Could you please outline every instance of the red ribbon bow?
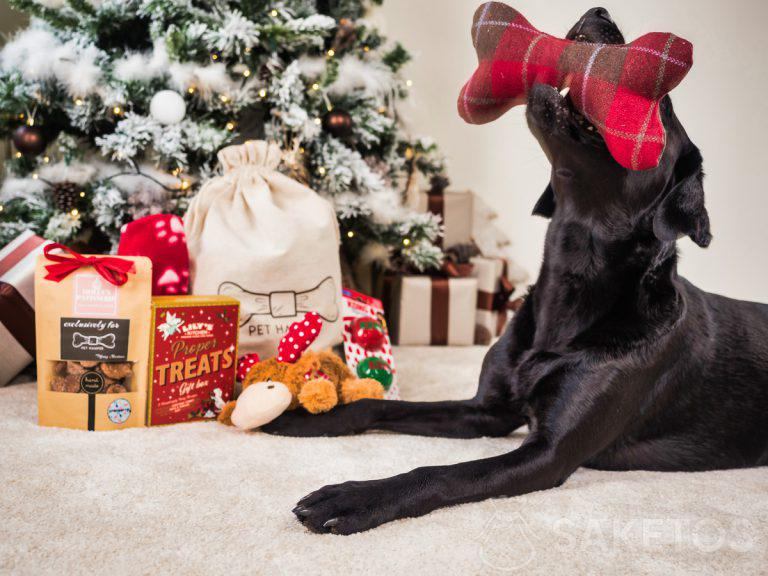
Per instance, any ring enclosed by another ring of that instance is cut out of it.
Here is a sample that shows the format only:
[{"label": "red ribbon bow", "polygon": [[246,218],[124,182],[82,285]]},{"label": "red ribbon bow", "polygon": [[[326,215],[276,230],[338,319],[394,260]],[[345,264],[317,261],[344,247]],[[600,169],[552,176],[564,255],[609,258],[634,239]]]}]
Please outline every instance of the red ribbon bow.
[{"label": "red ribbon bow", "polygon": [[[122,286],[128,281],[128,273],[135,273],[135,267],[132,261],[120,258],[105,256],[84,256],[59,243],[53,243],[45,246],[44,253],[47,259],[57,263],[45,266],[48,273],[44,279],[59,282],[72,273],[84,266],[91,266],[107,281],[116,286]],[[72,257],[50,253],[57,248],[71,255]]]}]

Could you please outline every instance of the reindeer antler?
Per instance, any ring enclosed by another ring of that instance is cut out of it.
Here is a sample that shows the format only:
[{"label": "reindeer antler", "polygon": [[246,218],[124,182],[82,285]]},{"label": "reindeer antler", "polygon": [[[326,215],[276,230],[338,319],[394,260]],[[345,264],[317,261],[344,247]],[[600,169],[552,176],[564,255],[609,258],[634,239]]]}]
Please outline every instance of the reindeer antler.
[{"label": "reindeer antler", "polygon": [[280,341],[278,349],[277,361],[287,363],[295,363],[317,338],[322,327],[322,320],[318,313],[313,312],[309,312],[300,320],[291,324],[287,332]]}]

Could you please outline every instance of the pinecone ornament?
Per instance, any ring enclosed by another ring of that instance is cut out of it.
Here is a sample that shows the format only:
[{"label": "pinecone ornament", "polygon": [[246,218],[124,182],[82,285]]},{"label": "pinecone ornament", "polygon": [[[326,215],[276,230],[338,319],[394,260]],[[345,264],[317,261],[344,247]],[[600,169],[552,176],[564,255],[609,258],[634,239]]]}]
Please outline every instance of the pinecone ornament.
[{"label": "pinecone ornament", "polygon": [[357,33],[355,24],[350,18],[341,18],[337,30],[332,46],[333,50],[338,54],[353,47],[357,39]]},{"label": "pinecone ornament", "polygon": [[78,185],[72,182],[66,181],[65,181],[52,184],[52,192],[53,202],[57,210],[64,212],[70,212],[77,207],[76,206],[80,191]]}]

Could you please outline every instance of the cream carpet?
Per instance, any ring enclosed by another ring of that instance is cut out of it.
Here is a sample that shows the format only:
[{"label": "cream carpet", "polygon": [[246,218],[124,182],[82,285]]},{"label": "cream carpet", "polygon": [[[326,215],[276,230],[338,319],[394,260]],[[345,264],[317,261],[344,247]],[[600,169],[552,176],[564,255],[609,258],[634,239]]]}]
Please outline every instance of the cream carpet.
[{"label": "cream carpet", "polygon": [[[34,384],[28,383],[0,389],[0,574],[249,574],[305,575],[388,574],[426,575],[439,574],[660,574],[766,574],[768,570],[768,469],[686,474],[578,472],[560,489],[445,509],[417,519],[401,520],[362,534],[345,537],[310,534],[290,514],[295,502],[307,493],[328,483],[388,476],[422,465],[444,464],[491,456],[514,448],[522,438],[465,440],[431,439],[376,433],[340,439],[293,439],[241,432],[213,423],[95,433],[37,427]],[[483,353],[483,349],[411,349],[396,350],[403,395],[407,400],[458,399],[472,394]]]}]

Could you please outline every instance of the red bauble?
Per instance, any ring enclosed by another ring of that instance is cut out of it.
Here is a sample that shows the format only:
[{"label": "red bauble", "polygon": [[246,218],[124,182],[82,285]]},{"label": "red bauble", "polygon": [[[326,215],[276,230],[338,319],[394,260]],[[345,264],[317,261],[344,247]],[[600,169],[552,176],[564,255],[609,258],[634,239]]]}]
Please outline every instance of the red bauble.
[{"label": "red bauble", "polygon": [[371,317],[360,317],[353,320],[350,328],[352,341],[368,351],[380,351],[384,344],[386,339],[384,327],[379,320]]},{"label": "red bauble", "polygon": [[327,113],[322,119],[322,126],[325,131],[338,138],[343,138],[348,136],[351,132],[353,121],[350,114],[344,110],[334,109]]},{"label": "red bauble", "polygon": [[36,156],[44,152],[48,144],[48,142],[42,130],[36,126],[23,125],[17,128],[13,133],[12,138],[15,148],[21,153],[26,156]]}]

